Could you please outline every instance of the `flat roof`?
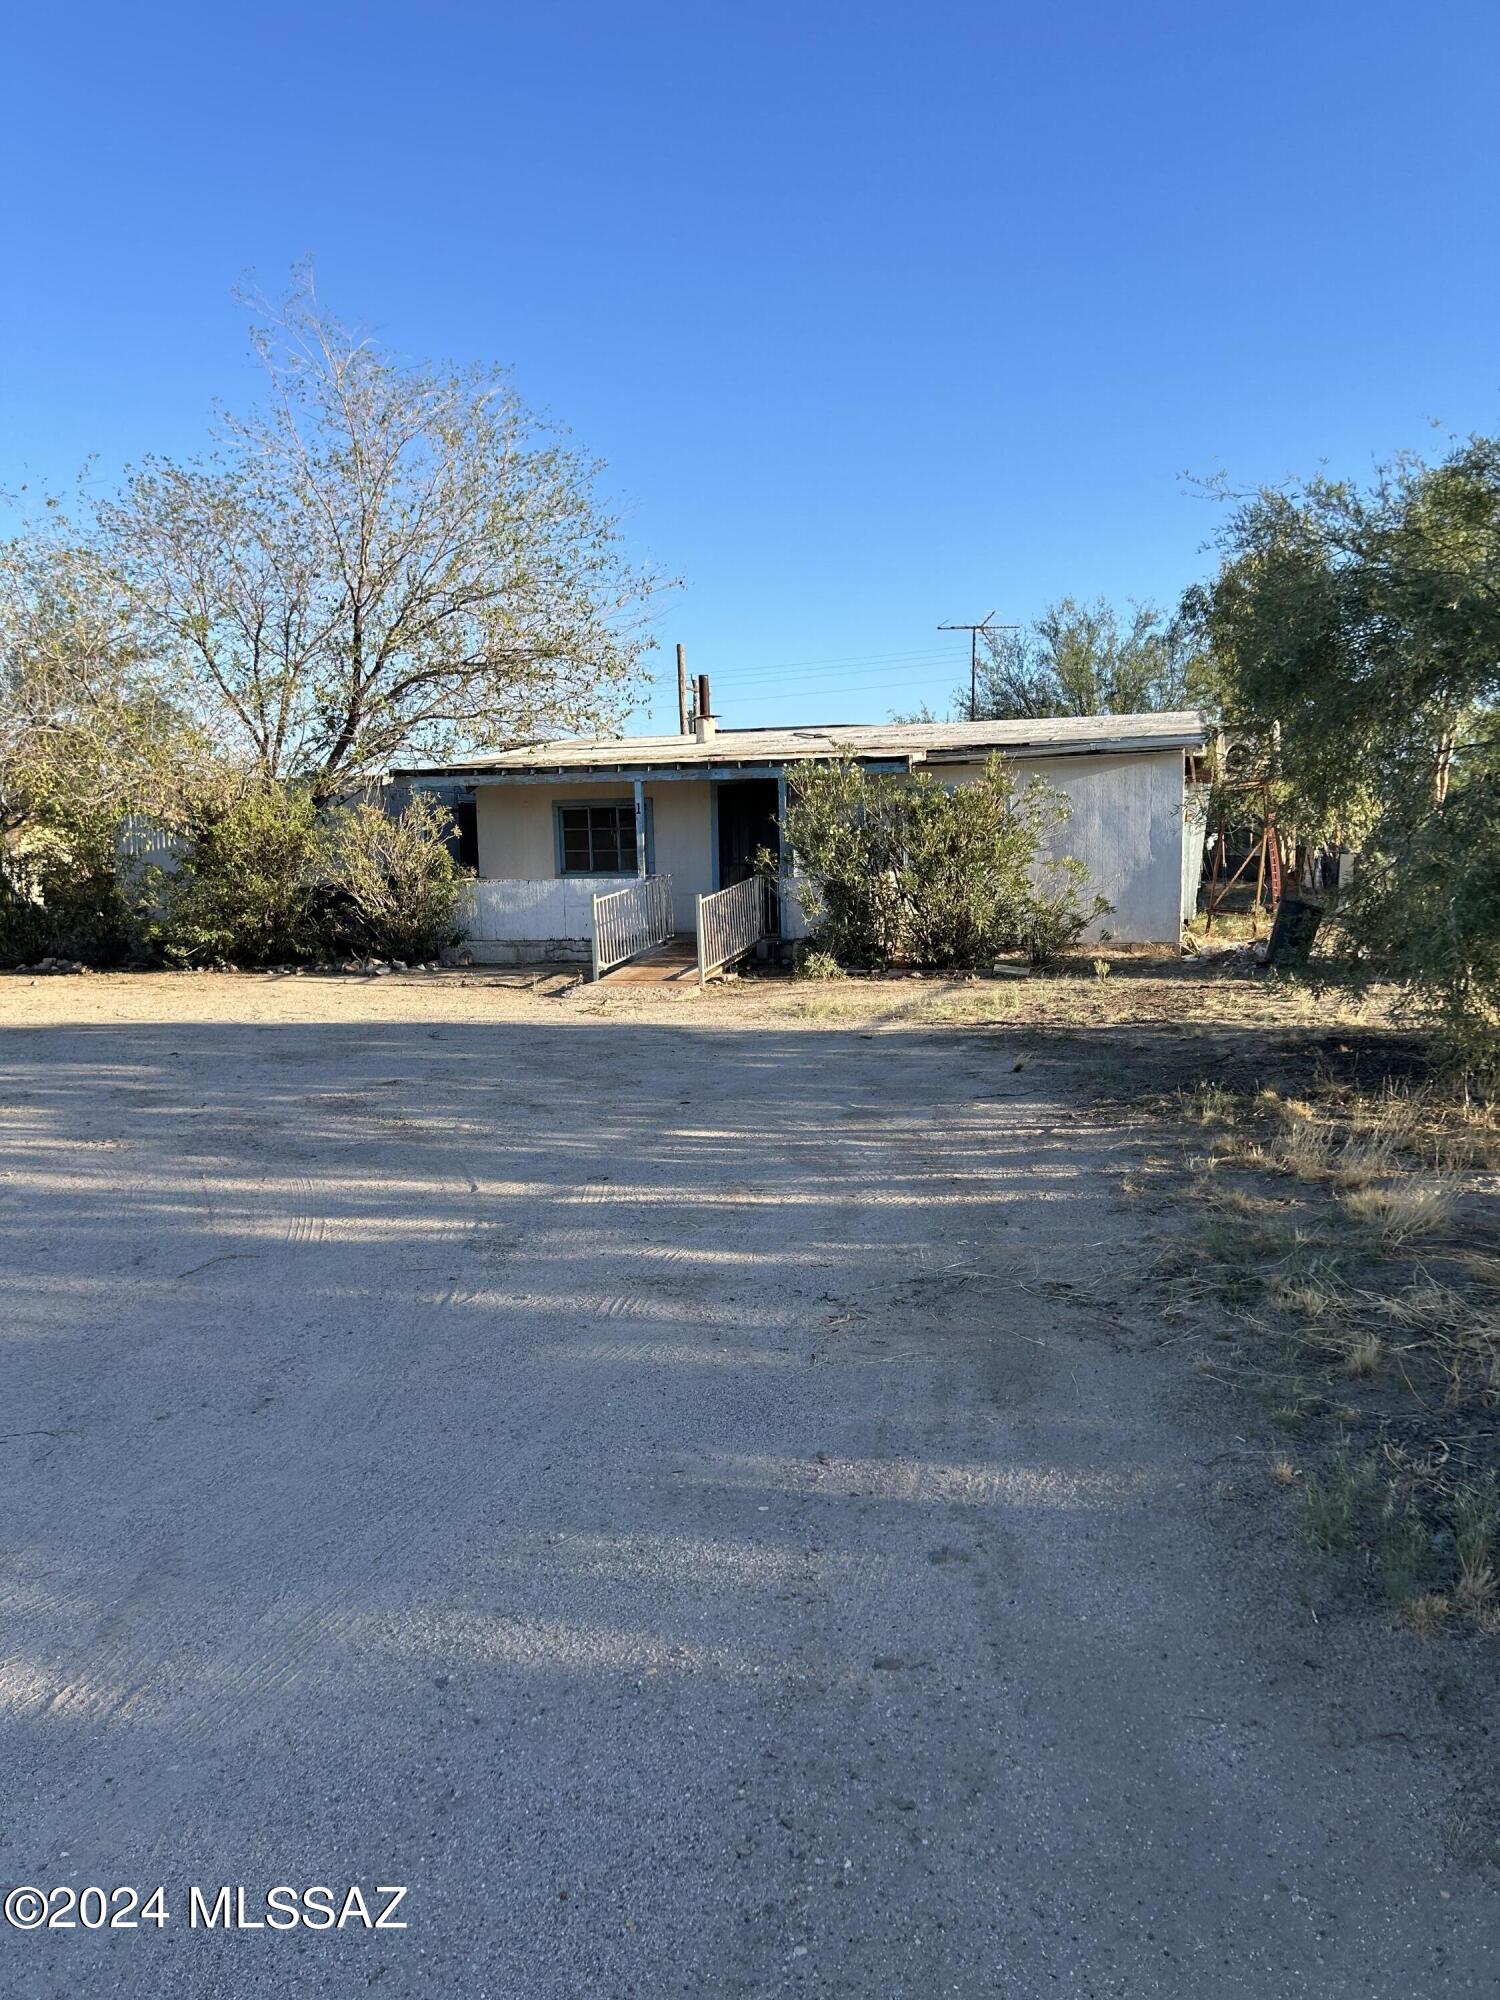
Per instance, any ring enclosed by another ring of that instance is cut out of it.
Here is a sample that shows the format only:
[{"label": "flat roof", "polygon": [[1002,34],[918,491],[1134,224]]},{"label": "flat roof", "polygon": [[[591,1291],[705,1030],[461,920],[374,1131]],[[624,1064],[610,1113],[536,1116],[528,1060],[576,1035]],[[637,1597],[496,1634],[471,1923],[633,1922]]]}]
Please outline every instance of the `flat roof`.
[{"label": "flat roof", "polygon": [[904,767],[967,760],[994,752],[1058,755],[1203,748],[1208,730],[1200,710],[1155,713],[962,723],[841,724],[773,729],[719,728],[707,743],[682,735],[566,738],[425,767],[400,767],[392,776],[517,776],[656,769],[695,770],[762,765],[773,768],[800,761],[840,758]]}]

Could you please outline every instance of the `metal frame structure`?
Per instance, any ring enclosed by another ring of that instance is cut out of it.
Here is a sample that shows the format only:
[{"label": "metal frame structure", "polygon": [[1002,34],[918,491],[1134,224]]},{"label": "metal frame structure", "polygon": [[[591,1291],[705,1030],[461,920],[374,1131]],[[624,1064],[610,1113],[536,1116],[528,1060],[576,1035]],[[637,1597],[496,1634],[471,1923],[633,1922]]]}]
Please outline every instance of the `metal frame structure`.
[{"label": "metal frame structure", "polygon": [[761,875],[753,875],[740,882],[696,899],[696,928],[699,987],[706,986],[707,978],[747,954],[771,934],[768,921],[770,885]]},{"label": "metal frame structure", "polygon": [[667,942],[673,934],[671,877],[663,874],[640,877],[622,889],[591,898],[591,979],[596,982],[608,971]]}]

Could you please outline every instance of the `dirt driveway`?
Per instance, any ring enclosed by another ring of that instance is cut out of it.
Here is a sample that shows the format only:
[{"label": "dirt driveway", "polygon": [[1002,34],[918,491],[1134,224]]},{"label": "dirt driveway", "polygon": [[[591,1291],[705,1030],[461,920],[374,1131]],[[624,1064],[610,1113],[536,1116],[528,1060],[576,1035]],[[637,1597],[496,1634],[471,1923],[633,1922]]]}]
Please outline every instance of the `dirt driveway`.
[{"label": "dirt driveway", "polygon": [[[1139,1219],[1121,1185],[1151,1134],[1085,1117],[1069,1046],[867,1016],[821,1023],[729,1003],[624,1008],[505,990],[125,979],[2,984],[0,1226],[6,1274],[0,1472],[0,1879],[164,1889],[165,1927],[0,1937],[6,1993],[172,1995],[954,1995],[1401,1996],[1497,1990],[1495,1872],[1455,1858],[1450,1662],[1365,1620],[1300,1616],[1263,1466],[1138,1304]],[[251,1919],[271,1886],[408,1885],[402,1932],[189,1929],[189,1886],[243,1885]]]}]

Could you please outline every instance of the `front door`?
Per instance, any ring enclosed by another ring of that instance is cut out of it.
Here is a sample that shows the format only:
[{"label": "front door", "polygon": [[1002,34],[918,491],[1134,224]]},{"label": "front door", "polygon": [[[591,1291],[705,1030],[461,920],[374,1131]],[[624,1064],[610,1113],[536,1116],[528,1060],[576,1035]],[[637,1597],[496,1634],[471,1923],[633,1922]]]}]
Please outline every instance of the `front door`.
[{"label": "front door", "polygon": [[[747,880],[755,871],[756,856],[767,851],[776,863],[780,857],[779,786],[775,778],[719,782],[715,787],[718,840],[717,867],[719,889]],[[773,932],[780,929],[774,906],[770,914]]]}]

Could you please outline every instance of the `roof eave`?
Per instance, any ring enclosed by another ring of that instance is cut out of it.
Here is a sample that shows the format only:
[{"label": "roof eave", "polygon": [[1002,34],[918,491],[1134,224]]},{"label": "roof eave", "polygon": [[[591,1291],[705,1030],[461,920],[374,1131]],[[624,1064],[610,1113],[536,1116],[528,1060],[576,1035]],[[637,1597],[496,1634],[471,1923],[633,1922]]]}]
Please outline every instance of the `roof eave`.
[{"label": "roof eave", "polygon": [[1030,740],[976,745],[957,748],[942,747],[915,753],[914,761],[930,764],[970,763],[997,754],[1004,756],[1027,755],[1046,757],[1133,754],[1202,749],[1206,741],[1205,735],[1173,735],[1084,741]]},{"label": "roof eave", "polygon": [[1206,747],[1209,731],[1205,728],[1076,740],[1040,733],[1036,736],[963,744],[859,749],[834,743],[757,754],[727,742],[714,745],[707,753],[677,758],[662,755],[600,757],[559,762],[534,760],[519,752],[515,762],[474,761],[425,767],[393,767],[389,777],[402,780],[454,778],[469,781],[551,781],[628,776],[684,778],[704,777],[732,770],[773,774],[795,764],[841,757],[869,768],[904,771],[919,766],[970,764],[996,754],[1004,756],[1066,757],[1199,751]]}]

